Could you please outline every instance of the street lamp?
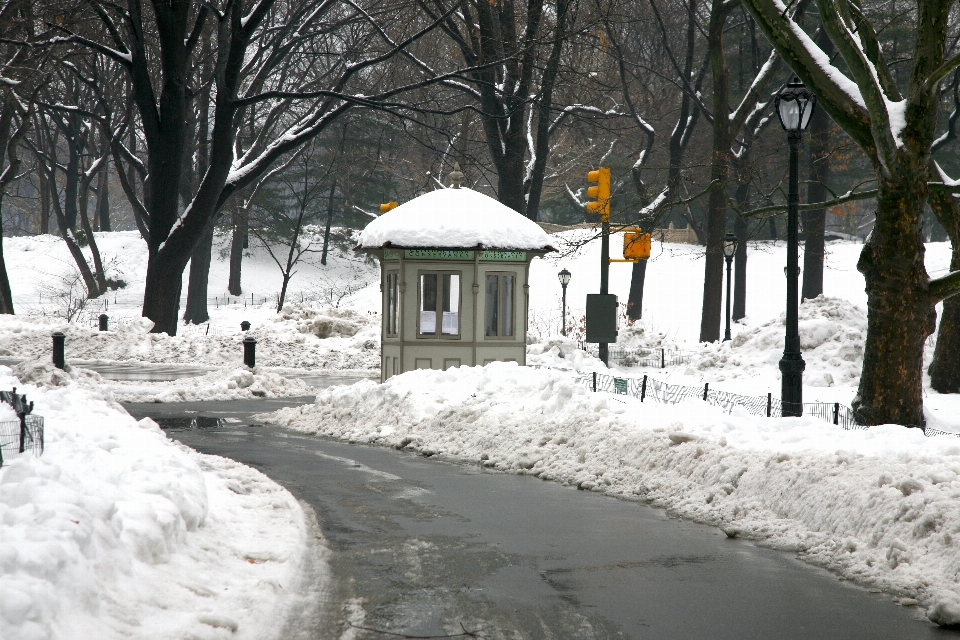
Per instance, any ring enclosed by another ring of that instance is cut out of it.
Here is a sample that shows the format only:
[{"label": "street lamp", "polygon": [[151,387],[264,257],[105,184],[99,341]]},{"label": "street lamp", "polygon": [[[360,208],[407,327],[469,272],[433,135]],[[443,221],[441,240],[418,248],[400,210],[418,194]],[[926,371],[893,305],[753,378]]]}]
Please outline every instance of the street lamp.
[{"label": "street lamp", "polygon": [[785,342],[784,352],[779,364],[782,375],[782,416],[802,416],[802,373],[806,366],[801,354],[798,326],[798,305],[799,301],[798,280],[798,222],[799,180],[798,155],[803,133],[809,122],[816,105],[816,96],[806,89],[798,78],[794,77],[791,82],[782,87],[775,99],[775,105],[782,127],[787,131],[790,150],[790,164],[788,206],[787,302]]},{"label": "street lamp", "polygon": [[562,335],[566,337],[566,297],[567,287],[571,279],[572,274],[565,268],[558,273],[558,277],[562,287],[563,292],[562,297]]},{"label": "street lamp", "polygon": [[727,277],[726,298],[726,324],[724,341],[729,341],[731,338],[731,274],[732,262],[738,247],[738,238],[732,233],[728,232],[723,239],[723,254],[726,261],[726,273]]}]

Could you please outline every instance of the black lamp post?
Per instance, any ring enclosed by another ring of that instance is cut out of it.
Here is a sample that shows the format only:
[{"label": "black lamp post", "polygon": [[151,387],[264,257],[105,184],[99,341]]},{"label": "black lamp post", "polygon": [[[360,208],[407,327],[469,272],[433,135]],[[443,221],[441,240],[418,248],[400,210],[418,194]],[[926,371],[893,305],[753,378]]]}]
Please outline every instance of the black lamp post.
[{"label": "black lamp post", "polygon": [[738,244],[738,238],[732,233],[728,232],[723,239],[723,254],[726,261],[726,321],[724,342],[731,340],[731,276],[732,262],[737,250]]},{"label": "black lamp post", "polygon": [[566,299],[567,287],[571,279],[572,274],[565,268],[558,273],[558,277],[562,287],[562,328],[561,332],[563,336],[566,336]]},{"label": "black lamp post", "polygon": [[798,280],[798,224],[799,180],[798,155],[803,133],[809,122],[816,105],[816,96],[806,89],[798,78],[794,77],[792,81],[782,87],[775,100],[775,104],[781,124],[787,132],[790,149],[790,164],[788,206],[787,302],[786,319],[785,348],[779,366],[782,373],[782,416],[802,416],[802,373],[806,366],[801,354],[798,326],[798,305],[799,301]]}]

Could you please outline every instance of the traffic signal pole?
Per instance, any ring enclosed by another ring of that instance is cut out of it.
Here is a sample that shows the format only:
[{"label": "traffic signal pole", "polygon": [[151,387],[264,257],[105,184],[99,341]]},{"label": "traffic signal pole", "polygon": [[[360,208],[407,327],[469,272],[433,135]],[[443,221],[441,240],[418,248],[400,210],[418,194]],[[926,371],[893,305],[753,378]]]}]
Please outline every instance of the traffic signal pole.
[{"label": "traffic signal pole", "polygon": [[[609,234],[610,230],[609,215],[603,216],[602,227],[601,250],[600,292],[602,294],[608,294],[609,274]],[[609,347],[607,342],[599,343],[598,355],[605,365],[608,365],[609,355]]]},{"label": "traffic signal pole", "polygon": [[[602,224],[601,248],[600,295],[608,295],[609,267],[609,261],[610,199],[610,168],[601,168],[589,172],[587,178],[589,183],[597,185],[588,187],[587,194],[592,200],[587,202],[586,209],[589,213],[595,213],[600,215]],[[609,351],[607,342],[599,342],[599,358],[608,365]]]}]

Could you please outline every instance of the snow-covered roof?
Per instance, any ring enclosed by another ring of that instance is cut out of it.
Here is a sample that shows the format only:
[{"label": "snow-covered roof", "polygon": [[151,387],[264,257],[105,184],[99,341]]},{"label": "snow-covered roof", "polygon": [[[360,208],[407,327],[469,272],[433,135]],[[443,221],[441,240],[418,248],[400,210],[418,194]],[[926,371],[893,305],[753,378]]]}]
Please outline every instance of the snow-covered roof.
[{"label": "snow-covered roof", "polygon": [[382,215],[367,225],[360,235],[360,248],[371,249],[387,246],[403,247],[460,248],[475,248],[525,250],[554,250],[551,239],[536,223],[492,198],[468,188],[449,188],[432,191],[411,200]]}]

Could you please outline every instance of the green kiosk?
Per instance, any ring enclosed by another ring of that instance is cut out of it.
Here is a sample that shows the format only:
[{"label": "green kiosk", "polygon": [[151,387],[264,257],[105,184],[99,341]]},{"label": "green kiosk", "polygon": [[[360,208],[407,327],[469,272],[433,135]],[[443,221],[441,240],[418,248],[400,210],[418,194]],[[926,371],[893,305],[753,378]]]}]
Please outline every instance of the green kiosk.
[{"label": "green kiosk", "polygon": [[357,250],[377,256],[380,260],[382,300],[381,380],[414,369],[445,369],[461,366],[485,365],[495,361],[511,361],[525,365],[530,260],[553,250],[550,237],[534,222],[484,194],[458,185],[463,174],[453,173],[454,187],[427,193],[385,212],[363,230]]}]

